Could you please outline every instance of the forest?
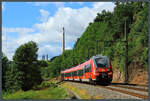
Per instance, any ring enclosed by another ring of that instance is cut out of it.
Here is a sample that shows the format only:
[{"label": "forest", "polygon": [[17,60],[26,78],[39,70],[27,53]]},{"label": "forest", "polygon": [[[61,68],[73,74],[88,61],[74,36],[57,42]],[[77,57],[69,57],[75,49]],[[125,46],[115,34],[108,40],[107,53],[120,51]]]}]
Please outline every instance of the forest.
[{"label": "forest", "polygon": [[[65,50],[61,55],[57,56],[51,61],[41,60],[37,60],[38,54],[38,46],[35,42],[31,41],[22,45],[17,48],[15,53],[13,57],[13,61],[8,60],[7,56],[2,53],[2,87],[3,91],[8,91],[13,92],[21,89],[25,91],[29,90],[36,86],[41,84],[41,82],[45,79],[57,78],[60,74],[60,71],[67,69],[82,63],[89,59],[93,56],[97,54],[101,54],[109,57],[112,63],[112,67],[118,69],[124,73],[125,49],[125,30],[128,35],[128,65],[129,69],[134,69],[134,67],[139,67],[148,70],[148,2],[115,2],[115,9],[111,12],[104,10],[100,13],[98,13],[92,23],[91,21],[80,38],[78,38],[74,45],[73,49],[69,50]],[[125,25],[126,22],[126,27]]]}]

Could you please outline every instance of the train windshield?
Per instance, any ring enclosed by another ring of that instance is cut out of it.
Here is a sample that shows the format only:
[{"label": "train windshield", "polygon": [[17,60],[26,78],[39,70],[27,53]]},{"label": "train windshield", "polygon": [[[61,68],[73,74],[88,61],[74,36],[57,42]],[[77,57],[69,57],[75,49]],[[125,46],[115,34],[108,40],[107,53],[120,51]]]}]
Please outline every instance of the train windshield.
[{"label": "train windshield", "polygon": [[104,58],[96,58],[95,60],[98,68],[99,67],[104,68],[104,67],[108,67],[109,63],[109,62],[108,58],[106,58],[102,57]]}]

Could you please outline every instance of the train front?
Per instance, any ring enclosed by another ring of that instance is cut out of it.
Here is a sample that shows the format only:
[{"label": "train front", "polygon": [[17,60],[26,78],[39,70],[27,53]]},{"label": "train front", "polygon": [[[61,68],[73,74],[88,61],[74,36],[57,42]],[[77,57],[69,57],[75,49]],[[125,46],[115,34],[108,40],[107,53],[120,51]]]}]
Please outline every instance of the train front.
[{"label": "train front", "polygon": [[111,83],[112,79],[113,73],[111,65],[111,63],[108,58],[107,56],[97,55],[98,56],[94,56],[93,59],[94,65],[95,63],[96,72],[97,76],[96,74],[96,81],[98,81],[100,83]]}]

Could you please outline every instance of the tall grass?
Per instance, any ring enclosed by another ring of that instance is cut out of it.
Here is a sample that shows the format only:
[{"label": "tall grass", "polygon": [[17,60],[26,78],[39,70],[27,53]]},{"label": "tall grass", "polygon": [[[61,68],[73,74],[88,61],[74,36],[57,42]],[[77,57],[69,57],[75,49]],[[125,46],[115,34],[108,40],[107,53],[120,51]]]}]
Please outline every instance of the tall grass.
[{"label": "tall grass", "polygon": [[46,87],[39,89],[41,90],[36,90],[22,91],[21,90],[14,93],[10,93],[12,94],[5,92],[3,92],[2,97],[2,99],[10,99],[8,100],[15,99],[65,99],[67,96],[67,94],[64,88],[56,87],[57,86],[52,86],[48,88],[44,88]]}]

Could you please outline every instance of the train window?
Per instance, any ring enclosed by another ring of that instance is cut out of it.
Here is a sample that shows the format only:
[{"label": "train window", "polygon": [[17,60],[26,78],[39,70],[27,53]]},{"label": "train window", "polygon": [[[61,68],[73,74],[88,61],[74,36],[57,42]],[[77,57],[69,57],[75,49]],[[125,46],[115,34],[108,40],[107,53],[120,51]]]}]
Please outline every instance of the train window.
[{"label": "train window", "polygon": [[87,72],[89,72],[89,66],[87,64]]},{"label": "train window", "polygon": [[85,68],[83,68],[83,75],[85,72]]},{"label": "train window", "polygon": [[91,64],[89,64],[87,65],[88,71],[89,72],[91,72],[92,71]]},{"label": "train window", "polygon": [[81,70],[81,76],[83,76],[83,70]]},{"label": "train window", "polygon": [[75,70],[75,76],[77,76],[77,72]]},{"label": "train window", "polygon": [[88,65],[86,65],[85,68],[85,73],[89,72]]},{"label": "train window", "polygon": [[79,76],[82,76],[82,73],[81,72],[83,71],[79,70]]},{"label": "train window", "polygon": [[83,76],[83,68],[81,71],[81,76]]},{"label": "train window", "polygon": [[79,76],[79,70],[77,70],[77,76]]},{"label": "train window", "polygon": [[88,67],[86,65],[86,74],[88,71]]},{"label": "train window", "polygon": [[108,58],[107,58],[103,57],[105,58],[96,58],[95,60],[98,68],[99,67],[104,68],[104,67],[108,67],[109,63],[109,62]]},{"label": "train window", "polygon": [[76,77],[77,75],[77,70],[75,73]]},{"label": "train window", "polygon": [[90,66],[90,72],[92,72],[92,68],[91,64],[89,64]]},{"label": "train window", "polygon": [[83,73],[87,72],[85,70],[85,66],[83,69]]},{"label": "train window", "polygon": [[87,73],[87,66],[85,66],[85,73]]},{"label": "train window", "polygon": [[81,70],[79,70],[80,75],[81,77]]}]

